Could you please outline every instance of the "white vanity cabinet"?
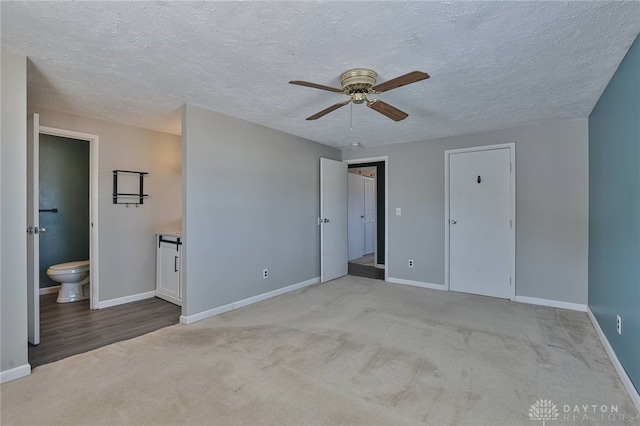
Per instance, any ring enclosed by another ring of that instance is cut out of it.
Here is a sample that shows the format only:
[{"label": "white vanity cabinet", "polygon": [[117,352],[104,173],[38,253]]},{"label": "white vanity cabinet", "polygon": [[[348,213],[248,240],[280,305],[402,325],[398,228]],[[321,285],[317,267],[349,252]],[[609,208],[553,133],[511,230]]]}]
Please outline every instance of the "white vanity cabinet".
[{"label": "white vanity cabinet", "polygon": [[157,235],[156,244],[157,251],[156,262],[156,285],[155,296],[161,298],[177,305],[182,306],[182,288],[181,275],[182,253],[182,244],[180,234],[176,233],[162,233]]}]

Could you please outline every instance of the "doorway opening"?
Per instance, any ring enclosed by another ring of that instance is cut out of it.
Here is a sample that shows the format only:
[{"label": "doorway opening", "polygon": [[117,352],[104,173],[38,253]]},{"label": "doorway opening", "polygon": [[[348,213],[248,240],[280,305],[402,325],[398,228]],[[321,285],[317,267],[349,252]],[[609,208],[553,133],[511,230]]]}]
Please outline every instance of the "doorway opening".
[{"label": "doorway opening", "polygon": [[348,271],[349,275],[385,280],[387,276],[387,214],[387,157],[374,158],[344,161],[348,164]]}]

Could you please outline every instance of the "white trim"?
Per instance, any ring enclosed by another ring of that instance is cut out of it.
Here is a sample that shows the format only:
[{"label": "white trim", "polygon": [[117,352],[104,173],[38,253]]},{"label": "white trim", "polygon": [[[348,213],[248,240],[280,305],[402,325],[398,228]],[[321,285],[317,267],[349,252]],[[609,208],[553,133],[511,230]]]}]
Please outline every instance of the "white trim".
[{"label": "white trim", "polygon": [[233,310],[233,303],[225,305],[205,311],[192,315],[188,316],[182,315],[180,317],[180,323],[185,324],[191,324],[195,322],[203,320],[211,317],[225,313]]},{"label": "white trim", "polygon": [[54,293],[58,293],[60,289],[60,285],[56,285],[58,286],[53,286],[41,288],[39,290],[39,294],[42,295],[50,294]]},{"label": "white trim", "polygon": [[31,366],[28,364],[24,364],[24,365],[0,372],[0,383],[4,383],[21,378],[27,376],[31,374]]},{"label": "white trim", "polygon": [[619,360],[616,354],[590,308],[588,306],[586,311],[607,354],[631,399],[640,414],[640,394],[633,384]]},{"label": "white trim", "polygon": [[522,296],[516,296],[514,300],[516,302],[537,305],[546,306],[556,308],[566,309],[575,311],[586,312],[587,308],[587,305],[548,299],[537,298]]},{"label": "white trim", "polygon": [[341,160],[345,163],[350,164],[359,164],[363,163],[388,161],[388,156],[378,156],[380,157],[375,157],[361,158],[346,160]]},{"label": "white trim", "polygon": [[90,309],[100,309],[99,294],[99,223],[98,219],[99,205],[99,136],[85,133],[45,126],[39,126],[39,133],[44,134],[88,141],[90,145],[90,242],[90,250],[89,259],[91,263],[90,274]]},{"label": "white trim", "polygon": [[436,284],[417,281],[402,279],[389,277],[387,281],[390,283],[392,283],[411,286],[430,289],[444,291],[446,287],[442,284]]},{"label": "white trim", "polygon": [[[388,265],[389,259],[389,156],[379,156],[380,157],[357,158],[359,159],[341,160],[347,164],[360,164],[374,162],[385,162],[385,266]],[[385,267],[385,281],[389,281],[388,268]],[[384,265],[376,265],[376,267],[380,267]],[[377,222],[376,224],[376,230],[377,228]],[[376,250],[377,252],[377,245]]]},{"label": "white trim", "polygon": [[155,297],[155,291],[151,291],[132,295],[99,302],[98,309],[101,309],[119,305],[133,302]]},{"label": "white trim", "polygon": [[511,289],[510,300],[516,300],[516,276],[515,271],[516,259],[516,164],[515,143],[498,144],[457,149],[445,150],[444,154],[445,166],[445,265],[445,281],[444,286],[446,291],[450,291],[450,274],[449,239],[450,232],[449,189],[450,184],[449,175],[449,155],[454,154],[468,152],[483,151],[509,148],[510,152],[511,174],[511,214],[512,220],[511,239],[510,243],[511,247],[510,271],[511,281]]},{"label": "white trim", "polygon": [[375,267],[379,269],[386,269],[386,266],[382,264],[376,264]]},{"label": "white trim", "polygon": [[268,292],[215,308],[196,314],[188,316],[180,315],[180,323],[185,324],[191,324],[198,321],[244,307],[271,298],[300,289],[320,282],[320,277],[316,277],[311,279],[295,284]]}]

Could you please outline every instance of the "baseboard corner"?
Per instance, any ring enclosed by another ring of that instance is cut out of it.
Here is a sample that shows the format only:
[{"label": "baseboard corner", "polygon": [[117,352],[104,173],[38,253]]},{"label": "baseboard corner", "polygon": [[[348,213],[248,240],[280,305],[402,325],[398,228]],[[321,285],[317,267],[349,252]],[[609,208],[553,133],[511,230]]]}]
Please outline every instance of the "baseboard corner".
[{"label": "baseboard corner", "polygon": [[19,379],[20,378],[25,377],[31,374],[31,367],[29,363],[4,371],[0,371],[0,384]]}]

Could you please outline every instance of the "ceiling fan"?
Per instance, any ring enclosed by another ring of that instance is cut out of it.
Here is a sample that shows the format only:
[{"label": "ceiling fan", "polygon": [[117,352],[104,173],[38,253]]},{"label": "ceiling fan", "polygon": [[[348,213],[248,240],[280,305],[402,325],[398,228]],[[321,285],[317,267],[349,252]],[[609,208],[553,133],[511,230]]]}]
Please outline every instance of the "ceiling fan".
[{"label": "ceiling fan", "polygon": [[404,75],[395,78],[383,83],[376,85],[377,73],[369,69],[361,68],[357,68],[344,72],[341,76],[342,89],[332,87],[304,81],[290,81],[291,84],[309,87],[344,94],[350,97],[348,100],[337,103],[307,118],[306,120],[315,120],[350,103],[359,104],[365,103],[370,108],[395,121],[401,121],[408,117],[408,114],[378,99],[368,99],[367,95],[377,94],[409,84],[414,83],[429,78],[429,74],[419,71],[414,71]]}]

